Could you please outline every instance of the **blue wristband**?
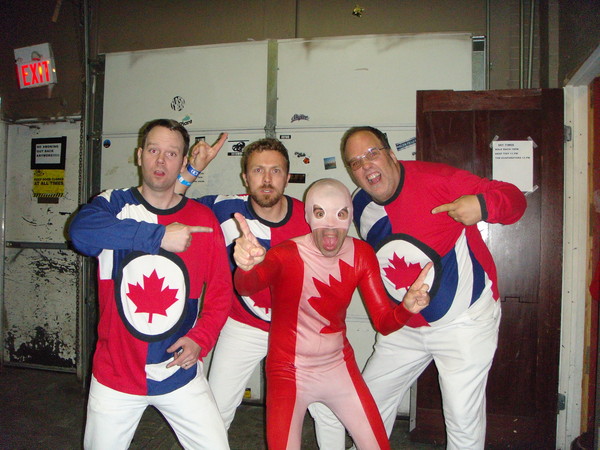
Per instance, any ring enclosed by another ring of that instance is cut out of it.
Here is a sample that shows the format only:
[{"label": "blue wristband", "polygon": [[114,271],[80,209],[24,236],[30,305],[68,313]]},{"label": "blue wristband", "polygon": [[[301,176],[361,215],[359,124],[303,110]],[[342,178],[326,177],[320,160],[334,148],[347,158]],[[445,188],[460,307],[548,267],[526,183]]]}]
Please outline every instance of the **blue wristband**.
[{"label": "blue wristband", "polygon": [[192,182],[185,180],[181,174],[180,175],[179,173],[177,178],[180,183],[188,187],[192,185]]},{"label": "blue wristband", "polygon": [[187,171],[193,176],[197,177],[201,172],[201,171],[196,170],[192,165],[188,163],[187,166]]}]

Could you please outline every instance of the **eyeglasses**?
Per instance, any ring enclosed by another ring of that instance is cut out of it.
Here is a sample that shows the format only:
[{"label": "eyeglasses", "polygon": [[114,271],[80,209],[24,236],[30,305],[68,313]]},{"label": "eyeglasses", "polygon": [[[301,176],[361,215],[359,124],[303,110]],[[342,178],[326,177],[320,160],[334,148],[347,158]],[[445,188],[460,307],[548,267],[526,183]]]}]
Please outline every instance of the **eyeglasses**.
[{"label": "eyeglasses", "polygon": [[368,149],[364,154],[351,159],[346,164],[352,171],[356,171],[360,169],[366,161],[373,161],[379,158],[383,150],[387,150],[387,147],[376,148],[378,147],[373,147]]}]

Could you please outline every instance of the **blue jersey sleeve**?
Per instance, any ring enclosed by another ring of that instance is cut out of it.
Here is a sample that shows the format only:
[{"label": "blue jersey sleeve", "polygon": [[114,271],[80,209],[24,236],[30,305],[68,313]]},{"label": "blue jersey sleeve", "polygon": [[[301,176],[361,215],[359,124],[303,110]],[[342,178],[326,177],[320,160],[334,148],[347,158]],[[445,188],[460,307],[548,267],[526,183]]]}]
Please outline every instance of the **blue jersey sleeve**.
[{"label": "blue jersey sleeve", "polygon": [[122,206],[117,202],[113,202],[100,194],[89,203],[83,206],[75,216],[69,227],[69,235],[76,250],[88,256],[98,256],[104,249],[121,250],[136,250],[151,254],[157,254],[165,231],[165,226],[163,225],[130,219],[121,219],[117,218]]}]

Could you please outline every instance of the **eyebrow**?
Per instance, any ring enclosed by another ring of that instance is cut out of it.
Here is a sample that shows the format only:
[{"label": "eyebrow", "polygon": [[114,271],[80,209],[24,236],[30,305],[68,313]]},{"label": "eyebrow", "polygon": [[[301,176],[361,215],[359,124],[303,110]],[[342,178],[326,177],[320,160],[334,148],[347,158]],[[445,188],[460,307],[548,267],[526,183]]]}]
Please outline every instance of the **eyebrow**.
[{"label": "eyebrow", "polygon": [[283,166],[279,164],[274,165],[264,164],[249,164],[248,167],[255,168],[267,168],[269,169],[278,168],[283,170]]},{"label": "eyebrow", "polygon": [[[146,140],[145,147],[149,147],[154,146],[159,147],[161,146],[159,142],[147,141]],[[168,147],[167,145],[167,150],[175,150],[183,152],[183,149],[180,147],[176,145],[169,145]]]}]

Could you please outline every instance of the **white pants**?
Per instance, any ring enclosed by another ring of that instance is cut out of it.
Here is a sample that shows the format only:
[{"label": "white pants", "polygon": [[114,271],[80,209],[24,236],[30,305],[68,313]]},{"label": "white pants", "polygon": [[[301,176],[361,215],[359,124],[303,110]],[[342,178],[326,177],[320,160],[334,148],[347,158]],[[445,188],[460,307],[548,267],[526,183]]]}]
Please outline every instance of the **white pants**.
[{"label": "white pants", "polygon": [[265,357],[267,353],[268,341],[268,332],[239,322],[229,318],[222,329],[213,353],[208,378],[209,384],[226,428],[229,429],[234,417],[236,409],[242,402],[245,389],[254,370]]},{"label": "white pants", "polygon": [[[407,391],[433,359],[438,370],[447,436],[447,449],[458,450],[484,449],[486,422],[485,393],[488,373],[496,350],[501,312],[499,303],[490,298],[483,298],[450,324],[439,327],[405,327],[387,336],[378,335],[374,350],[363,371],[363,376],[378,406],[388,435],[392,432],[398,409]],[[321,434],[339,436],[344,433],[340,423],[328,411],[322,411],[323,417]],[[338,445],[329,449],[336,450],[345,448]],[[335,438],[327,437],[328,441],[335,442]]]},{"label": "white pants", "polygon": [[152,396],[135,395],[123,393],[104,386],[92,377],[87,409],[87,417],[84,441],[84,449],[113,450],[127,449],[130,445],[141,417],[147,406],[154,406],[164,415],[176,434],[182,446],[186,449],[229,449],[226,431],[200,365],[198,368],[199,376],[184,386],[167,394]]},{"label": "white pants", "polygon": [[[268,332],[259,329],[228,318],[221,332],[213,353],[208,377],[210,386],[227,431],[234,418],[237,407],[241,404],[246,386],[254,370],[266,356],[268,347]],[[315,420],[316,432],[319,448],[326,450],[345,447],[345,438],[344,429],[335,416],[327,407],[320,403],[314,403],[309,406],[309,411]],[[341,427],[339,432],[328,431],[337,426]]]},{"label": "white pants", "polygon": [[480,299],[481,303],[475,305],[450,324],[439,327],[405,327],[387,336],[378,335],[374,350],[362,374],[377,403],[389,437],[392,431],[397,410],[406,392],[433,359],[438,370],[447,437],[447,449],[484,449],[486,424],[485,392],[488,374],[496,348],[501,313],[499,303],[491,299]]}]

